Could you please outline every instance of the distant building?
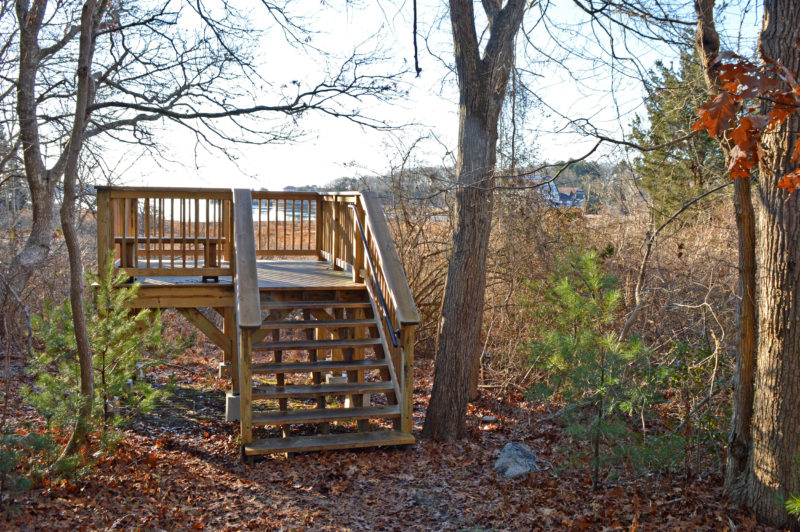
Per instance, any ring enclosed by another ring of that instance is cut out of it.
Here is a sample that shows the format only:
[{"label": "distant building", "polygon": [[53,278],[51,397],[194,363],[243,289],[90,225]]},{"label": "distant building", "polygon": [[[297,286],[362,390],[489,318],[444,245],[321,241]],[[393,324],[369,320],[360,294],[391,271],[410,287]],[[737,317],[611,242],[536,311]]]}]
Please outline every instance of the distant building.
[{"label": "distant building", "polygon": [[550,206],[560,206],[560,197],[558,188],[554,182],[550,180],[551,178],[544,176],[524,176],[523,179],[524,186],[532,188],[541,195],[542,199]]},{"label": "distant building", "polygon": [[584,191],[578,187],[559,187],[558,190],[560,205],[564,207],[572,207],[583,208],[586,201],[586,196]]},{"label": "distant building", "polygon": [[530,187],[539,193],[544,201],[550,205],[556,207],[569,207],[584,208],[586,201],[586,196],[584,191],[578,187],[558,187],[555,182],[551,181],[551,178],[546,176],[522,176],[525,187]]}]

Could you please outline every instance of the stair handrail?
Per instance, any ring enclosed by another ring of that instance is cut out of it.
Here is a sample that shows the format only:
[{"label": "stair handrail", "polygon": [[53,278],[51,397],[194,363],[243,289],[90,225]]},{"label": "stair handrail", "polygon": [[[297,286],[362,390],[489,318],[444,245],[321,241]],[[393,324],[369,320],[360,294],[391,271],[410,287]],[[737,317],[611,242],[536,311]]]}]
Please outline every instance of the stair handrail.
[{"label": "stair handrail", "polygon": [[234,280],[238,324],[239,328],[260,328],[261,322],[254,233],[252,215],[252,197],[250,189],[233,189],[233,215],[235,269]]},{"label": "stair handrail", "polygon": [[365,222],[377,245],[376,249],[390,296],[394,305],[395,313],[399,326],[416,325],[420,323],[420,315],[415,303],[400,259],[394,246],[392,235],[378,197],[375,192],[366,191],[359,193],[365,216]]},{"label": "stair handrail", "polygon": [[398,347],[399,343],[397,337],[400,333],[400,329],[394,330],[389,316],[389,312],[380,284],[377,280],[378,278],[371,251],[369,247],[364,229],[357,211],[356,205],[350,204],[349,207],[354,210],[354,216],[366,254],[367,259],[380,303],[383,311],[384,317],[390,336],[393,347]]}]

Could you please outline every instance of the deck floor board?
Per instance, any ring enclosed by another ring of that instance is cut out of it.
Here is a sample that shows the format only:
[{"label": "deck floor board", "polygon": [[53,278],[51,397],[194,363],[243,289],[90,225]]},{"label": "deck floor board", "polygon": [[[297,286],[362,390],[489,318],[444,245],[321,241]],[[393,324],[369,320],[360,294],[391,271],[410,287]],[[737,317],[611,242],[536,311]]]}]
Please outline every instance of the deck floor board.
[{"label": "deck floor board", "polygon": [[[258,287],[264,289],[271,289],[275,290],[308,288],[313,289],[338,289],[359,288],[364,286],[352,282],[352,274],[342,271],[333,270],[329,263],[313,260],[257,260]],[[177,276],[149,277],[145,276],[135,278],[143,286],[163,286],[186,285],[221,286],[231,285],[232,281],[231,276],[220,276],[217,283],[203,283],[199,276]],[[223,263],[223,268],[228,264]]]}]

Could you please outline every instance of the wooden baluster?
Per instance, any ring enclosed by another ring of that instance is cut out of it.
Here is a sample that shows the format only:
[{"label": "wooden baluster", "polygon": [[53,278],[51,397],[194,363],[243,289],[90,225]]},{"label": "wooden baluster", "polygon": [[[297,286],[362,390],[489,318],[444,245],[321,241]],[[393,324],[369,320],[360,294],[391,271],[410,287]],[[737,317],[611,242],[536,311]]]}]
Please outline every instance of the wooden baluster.
[{"label": "wooden baluster", "polygon": [[331,222],[332,230],[331,253],[331,260],[333,269],[338,270],[340,269],[337,263],[339,248],[338,244],[339,232],[339,227],[338,222],[339,218],[338,207],[338,202],[334,200],[332,204],[332,218]]},{"label": "wooden baluster", "polygon": [[282,245],[281,250],[285,250],[288,249],[287,240],[287,201],[285,198],[283,201],[283,241]]},{"label": "wooden baluster", "polygon": [[307,249],[304,243],[304,221],[306,200],[300,200],[300,215],[301,213],[300,222],[300,249],[303,250]]},{"label": "wooden baluster", "polygon": [[296,202],[293,198],[292,201],[292,222],[291,226],[292,242],[292,250],[295,250],[295,208]]},{"label": "wooden baluster", "polygon": [[203,267],[211,267],[210,263],[214,260],[211,257],[210,232],[210,200],[206,198],[205,203],[205,219],[204,234],[205,238],[204,251],[204,256]]},{"label": "wooden baluster", "polygon": [[270,218],[271,204],[272,200],[267,197],[267,204],[266,227],[266,237],[265,250],[268,251],[271,249],[271,241],[270,222]]},{"label": "wooden baluster", "polygon": [[150,269],[150,217],[149,198],[144,198],[144,222],[145,244],[145,251],[146,267]]},{"label": "wooden baluster", "polygon": [[164,228],[165,223],[164,220],[164,198],[160,198],[156,200],[158,207],[157,231],[158,245],[159,246],[158,263],[159,268],[163,268],[163,258],[164,248],[163,244]]},{"label": "wooden baluster", "polygon": [[130,267],[129,261],[128,244],[128,225],[130,220],[130,216],[129,212],[130,208],[130,202],[126,197],[123,201],[122,235],[121,246],[120,250],[121,254],[120,264],[122,268]]},{"label": "wooden baluster", "polygon": [[[194,257],[193,264],[194,268],[198,268],[199,256],[199,225],[200,221],[199,212],[199,199],[196,196],[194,206],[194,232],[193,259]],[[191,207],[189,210],[191,214]]]},{"label": "wooden baluster", "polygon": [[323,202],[321,197],[317,197],[316,201],[315,224],[315,250],[317,253],[318,260],[324,260],[322,255],[323,247],[323,231],[324,223]]},{"label": "wooden baluster", "polygon": [[257,200],[258,204],[258,227],[257,231],[258,233],[258,237],[256,249],[256,256],[258,259],[258,252],[263,248],[262,241],[262,201],[260,198]]}]

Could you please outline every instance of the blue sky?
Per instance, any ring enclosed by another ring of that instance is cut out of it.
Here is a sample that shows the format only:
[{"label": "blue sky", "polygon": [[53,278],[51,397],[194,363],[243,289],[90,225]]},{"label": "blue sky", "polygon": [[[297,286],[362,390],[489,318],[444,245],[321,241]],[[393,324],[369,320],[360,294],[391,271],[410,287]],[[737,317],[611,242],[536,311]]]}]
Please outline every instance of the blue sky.
[{"label": "blue sky", "polygon": [[[226,149],[237,159],[236,165],[217,151],[196,150],[193,140],[172,125],[158,134],[171,161],[156,161],[135,151],[117,152],[117,170],[123,183],[144,185],[167,184],[175,186],[234,186],[279,189],[289,185],[322,184],[341,176],[376,175],[387,171],[413,143],[412,162],[419,164],[450,164],[457,131],[457,91],[454,78],[448,70],[452,55],[446,2],[434,0],[419,0],[421,77],[409,73],[402,79],[408,96],[389,103],[366,102],[362,112],[395,124],[413,124],[387,133],[364,128],[341,119],[312,114],[302,117],[300,125],[306,133],[294,143],[262,146],[232,145]],[[565,118],[588,120],[605,134],[619,137],[641,106],[641,82],[623,71],[632,71],[624,61],[616,61],[617,71],[608,67],[608,55],[603,50],[609,41],[571,2],[561,2],[548,6],[549,33],[534,8],[525,21],[537,53],[522,38],[516,64],[531,73],[526,80],[540,99],[521,126],[528,131],[526,139],[539,160],[552,161],[582,156],[596,141],[577,135]],[[312,43],[330,54],[325,60],[287,45],[278,32],[269,32],[257,46],[260,73],[278,85],[298,79],[310,84],[318,78],[326,60],[334,64],[357,48],[368,53],[379,50],[387,56],[392,69],[412,68],[411,2],[350,1],[345,8],[334,6],[334,1],[304,0],[296,3],[297,11],[315,31]],[[668,63],[675,52],[667,46],[630,41],[626,53],[642,68],[650,68],[658,58]],[[752,46],[757,18],[749,16],[741,26],[744,42],[736,41],[740,30],[737,6],[731,6],[725,25],[729,46]],[[565,48],[579,49],[583,57],[567,56]],[[261,20],[257,3],[253,5],[254,21]],[[758,11],[756,3],[743,2],[754,12]],[[605,148],[597,153],[601,157],[609,153]],[[599,33],[601,45],[595,43]]]}]

